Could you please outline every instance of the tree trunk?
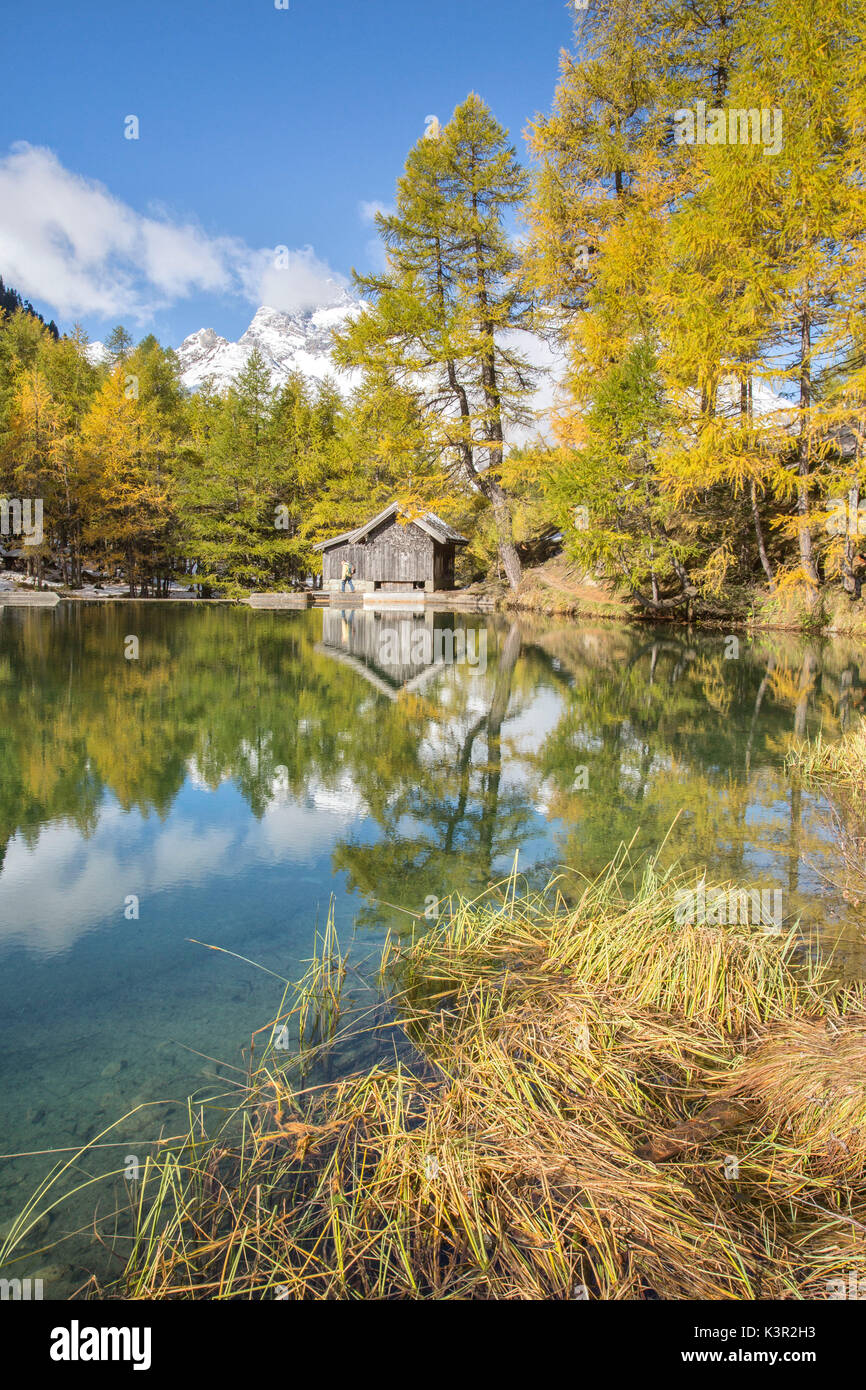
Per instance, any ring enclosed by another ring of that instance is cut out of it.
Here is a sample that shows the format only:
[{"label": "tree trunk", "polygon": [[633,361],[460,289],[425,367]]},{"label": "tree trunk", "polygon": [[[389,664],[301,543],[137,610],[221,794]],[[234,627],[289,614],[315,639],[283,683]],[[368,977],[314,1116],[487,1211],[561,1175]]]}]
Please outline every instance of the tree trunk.
[{"label": "tree trunk", "polygon": [[759,556],[762,567],[766,575],[771,589],[775,589],[775,576],[767,553],[757,498],[756,485],[753,479],[750,486],[751,506]]},{"label": "tree trunk", "polygon": [[[504,453],[504,436],[502,422],[502,405],[497,373],[494,325],[488,321],[481,324],[487,345],[481,363],[481,383],[488,414],[486,434],[492,446],[488,451],[489,496],[492,504],[497,532],[499,552],[510,588],[514,591],[518,589],[522,576],[522,566],[513,539],[512,519],[508,497],[499,481]],[[476,235],[475,240],[475,255],[479,304],[483,316],[488,312],[488,297],[482,247]],[[473,199],[473,213],[478,213]]]},{"label": "tree trunk", "polygon": [[493,875],[494,840],[497,823],[502,768],[501,727],[506,716],[512,690],[514,670],[521,650],[521,632],[518,624],[512,621],[508,635],[500,651],[493,694],[486,722],[486,767],[478,834],[482,865],[489,881]]},{"label": "tree trunk", "polygon": [[496,479],[482,481],[482,489],[491,501],[496,526],[499,553],[508,583],[512,591],[516,591],[520,584],[522,576],[522,565],[513,538],[512,519],[507,495]]},{"label": "tree trunk", "polygon": [[806,651],[801,668],[797,701],[795,709],[794,730],[795,735],[798,740],[805,740],[807,729],[807,718],[810,698],[813,692],[815,681],[819,668],[819,660],[813,647],[809,646]]},{"label": "tree trunk", "polygon": [[861,596],[862,582],[860,575],[855,572],[854,563],[857,551],[854,537],[859,534],[859,522],[860,492],[859,485],[855,483],[848,493],[848,511],[842,573],[842,580],[845,591],[855,600],[859,600]]},{"label": "tree trunk", "polygon": [[[768,556],[758,504],[756,483],[753,478],[750,484],[750,501],[759,557],[763,569],[767,577],[771,589],[775,589],[775,576]],[[752,417],[752,378],[743,376],[740,383],[740,410],[741,424],[750,424]]]},{"label": "tree trunk", "polygon": [[798,450],[798,466],[797,509],[799,518],[798,533],[801,566],[808,582],[813,602],[817,597],[819,579],[814,557],[814,548],[812,532],[808,521],[809,511],[808,481],[811,470],[811,422],[809,417],[811,406],[811,314],[808,307],[804,307],[801,318],[800,365],[800,434]]}]

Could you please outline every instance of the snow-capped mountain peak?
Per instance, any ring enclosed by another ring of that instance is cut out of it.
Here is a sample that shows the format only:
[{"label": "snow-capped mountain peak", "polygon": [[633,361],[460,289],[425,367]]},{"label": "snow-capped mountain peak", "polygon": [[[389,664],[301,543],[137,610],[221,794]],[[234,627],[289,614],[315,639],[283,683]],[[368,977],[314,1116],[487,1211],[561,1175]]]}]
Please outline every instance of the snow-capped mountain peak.
[{"label": "snow-capped mountain peak", "polygon": [[[246,365],[254,350],[259,350],[269,370],[272,386],[278,390],[294,371],[311,380],[320,381],[329,375],[344,394],[348,394],[358,379],[358,373],[338,372],[331,359],[332,336],[350,314],[357,312],[362,305],[339,287],[331,304],[292,314],[267,306],[260,306],[246,330],[235,343],[221,336],[212,328],[203,328],[188,336],[176,350],[181,365],[181,381],[189,390],[198,390],[208,382],[218,392],[225,391]],[[92,342],[87,349],[88,359],[95,364],[107,362],[110,356],[102,342]]]},{"label": "snow-capped mountain peak", "polygon": [[103,342],[97,340],[88,344],[85,350],[85,355],[87,359],[93,366],[99,366],[110,361],[110,355]]},{"label": "snow-capped mountain peak", "polygon": [[330,355],[334,332],[357,307],[357,302],[343,291],[338,302],[329,306],[296,313],[289,313],[267,306],[261,306],[256,312],[249,326],[236,343],[229,342],[210,329],[203,329],[185,339],[177,350],[181,366],[183,384],[194,391],[209,381],[217,391],[225,390],[246,365],[254,350],[258,350],[270,371],[272,385],[278,389],[294,371],[308,379],[319,380],[331,375],[343,390],[348,391],[354,383],[352,374],[338,374]]},{"label": "snow-capped mountain peak", "polygon": [[184,345],[189,355],[199,355],[206,356],[222,348],[229,346],[228,340],[218,335],[213,328],[203,328],[188,336],[184,341]]}]

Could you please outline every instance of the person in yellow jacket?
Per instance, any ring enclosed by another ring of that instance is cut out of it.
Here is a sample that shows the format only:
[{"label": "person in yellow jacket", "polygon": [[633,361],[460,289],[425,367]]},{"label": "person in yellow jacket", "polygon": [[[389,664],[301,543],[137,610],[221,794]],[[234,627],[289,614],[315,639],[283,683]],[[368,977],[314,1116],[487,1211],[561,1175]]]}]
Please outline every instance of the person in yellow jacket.
[{"label": "person in yellow jacket", "polygon": [[342,566],[341,581],[341,592],[345,592],[347,582],[350,590],[354,592],[353,576],[354,572],[353,568],[348,562],[344,562]]}]

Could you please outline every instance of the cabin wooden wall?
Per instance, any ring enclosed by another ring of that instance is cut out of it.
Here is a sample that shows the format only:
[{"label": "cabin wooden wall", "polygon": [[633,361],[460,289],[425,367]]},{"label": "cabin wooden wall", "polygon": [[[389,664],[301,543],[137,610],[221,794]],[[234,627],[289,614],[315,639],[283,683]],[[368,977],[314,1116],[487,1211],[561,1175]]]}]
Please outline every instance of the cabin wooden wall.
[{"label": "cabin wooden wall", "polygon": [[[447,553],[451,548],[437,545],[427,533],[411,523],[400,524],[391,518],[367,537],[363,543],[352,545],[344,544],[323,552],[323,579],[326,586],[330,580],[339,583],[344,562],[351,564],[355,569],[354,583],[378,583],[385,591],[390,585],[405,586],[420,583],[435,587],[443,587],[442,576],[448,573]],[[446,563],[443,569],[442,553],[446,553]],[[453,558],[449,569],[453,575]]]}]

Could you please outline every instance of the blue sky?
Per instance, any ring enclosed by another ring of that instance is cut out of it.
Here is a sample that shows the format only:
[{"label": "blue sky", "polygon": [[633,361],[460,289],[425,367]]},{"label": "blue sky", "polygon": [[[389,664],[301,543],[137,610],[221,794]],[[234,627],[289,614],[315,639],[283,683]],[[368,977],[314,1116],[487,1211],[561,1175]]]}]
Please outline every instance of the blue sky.
[{"label": "blue sky", "polygon": [[[295,0],[279,11],[272,0],[146,0],[142,3],[3,0],[4,80],[0,95],[0,274],[66,329],[78,318],[95,339],[121,319],[137,334],[152,330],[168,344],[205,325],[232,339],[243,331],[260,301],[291,309],[329,293],[328,280],[371,265],[373,232],[363,208],[389,202],[409,148],[423,132],[428,114],[445,120],[470,89],[481,93],[526,159],[523,132],[530,116],[551,106],[561,47],[572,42],[573,16],[564,0]],[[289,268],[276,285],[268,273],[274,246],[290,248]],[[139,140],[124,139],[124,120],[138,116]]]}]

